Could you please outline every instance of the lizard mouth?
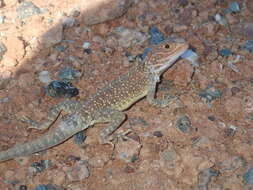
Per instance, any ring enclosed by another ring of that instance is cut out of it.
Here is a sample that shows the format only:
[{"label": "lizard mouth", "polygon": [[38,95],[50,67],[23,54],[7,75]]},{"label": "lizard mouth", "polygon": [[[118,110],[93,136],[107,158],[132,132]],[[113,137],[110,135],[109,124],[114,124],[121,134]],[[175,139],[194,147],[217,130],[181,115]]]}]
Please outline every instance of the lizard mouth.
[{"label": "lizard mouth", "polygon": [[165,71],[176,62],[179,58],[188,48],[188,44],[184,44],[186,45],[181,46],[177,49],[174,51],[177,52],[177,53],[172,54],[166,58],[164,58],[161,62],[154,65],[154,68],[153,68],[156,73],[161,74]]}]

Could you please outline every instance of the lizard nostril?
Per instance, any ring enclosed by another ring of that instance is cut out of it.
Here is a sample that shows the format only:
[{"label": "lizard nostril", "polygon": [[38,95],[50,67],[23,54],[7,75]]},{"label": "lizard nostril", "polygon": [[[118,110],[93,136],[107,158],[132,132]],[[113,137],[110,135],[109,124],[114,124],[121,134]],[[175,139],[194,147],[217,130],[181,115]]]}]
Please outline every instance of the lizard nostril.
[{"label": "lizard nostril", "polygon": [[171,48],[170,47],[169,43],[168,45],[167,43],[164,47],[167,49]]}]

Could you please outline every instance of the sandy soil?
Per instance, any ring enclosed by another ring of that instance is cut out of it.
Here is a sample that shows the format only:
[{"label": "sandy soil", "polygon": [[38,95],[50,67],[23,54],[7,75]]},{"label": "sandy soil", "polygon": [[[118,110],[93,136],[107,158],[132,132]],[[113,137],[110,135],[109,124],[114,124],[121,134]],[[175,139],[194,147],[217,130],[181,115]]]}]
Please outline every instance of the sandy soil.
[{"label": "sandy soil", "polygon": [[[72,138],[60,145],[46,151],[6,162],[0,163],[0,189],[17,190],[36,189],[105,190],[137,190],[141,189],[156,190],[198,190],[248,190],[253,188],[253,63],[253,51],[242,47],[253,38],[253,0],[238,0],[239,9],[233,1],[211,0],[140,0],[108,1],[96,0],[88,2],[79,0],[49,1],[34,0],[28,1],[0,0],[0,150],[4,150],[13,146],[39,137],[45,132],[27,129],[28,125],[20,121],[21,116],[27,116],[41,122],[51,107],[65,98],[54,98],[47,95],[44,88],[50,80],[59,80],[58,71],[68,66],[80,72],[81,76],[71,80],[72,84],[79,89],[79,95],[71,99],[83,100],[98,88],[128,70],[134,63],[134,57],[142,53],[149,44],[150,30],[154,26],[166,37],[183,38],[191,45],[191,49],[199,55],[199,66],[194,66],[185,59],[179,61],[163,75],[163,82],[159,85],[158,96],[170,92],[179,98],[168,107],[162,109],[150,106],[144,98],[126,111],[128,118],[118,131],[132,130],[128,140],[118,142],[114,150],[108,145],[99,145],[97,135],[104,125],[97,125],[87,131],[87,138],[83,144],[79,145]],[[47,71],[49,81],[43,81],[40,77],[42,71]],[[38,186],[49,184],[52,186]]]}]

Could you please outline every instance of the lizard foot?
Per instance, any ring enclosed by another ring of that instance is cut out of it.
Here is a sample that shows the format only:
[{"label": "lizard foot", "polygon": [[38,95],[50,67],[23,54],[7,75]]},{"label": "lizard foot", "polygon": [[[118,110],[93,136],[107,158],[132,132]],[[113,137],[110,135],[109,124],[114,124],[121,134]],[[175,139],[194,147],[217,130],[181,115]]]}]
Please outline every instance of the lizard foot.
[{"label": "lizard foot", "polygon": [[111,135],[107,138],[100,138],[99,140],[100,144],[107,144],[111,145],[114,150],[115,146],[119,139],[124,141],[125,140],[131,139],[127,136],[127,135],[133,131],[130,129],[128,129],[128,130],[118,133]]}]

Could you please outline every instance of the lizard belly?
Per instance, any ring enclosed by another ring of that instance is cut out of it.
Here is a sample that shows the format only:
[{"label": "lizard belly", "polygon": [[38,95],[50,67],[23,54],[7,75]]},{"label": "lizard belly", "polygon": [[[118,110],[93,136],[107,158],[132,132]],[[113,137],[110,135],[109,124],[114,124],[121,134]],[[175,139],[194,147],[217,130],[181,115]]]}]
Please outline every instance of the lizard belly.
[{"label": "lizard belly", "polygon": [[142,98],[146,96],[147,92],[148,91],[142,91],[144,92],[140,93],[139,94],[132,97],[132,96],[122,100],[123,101],[120,101],[114,106],[113,107],[118,110],[122,111],[127,109],[136,102]]}]

